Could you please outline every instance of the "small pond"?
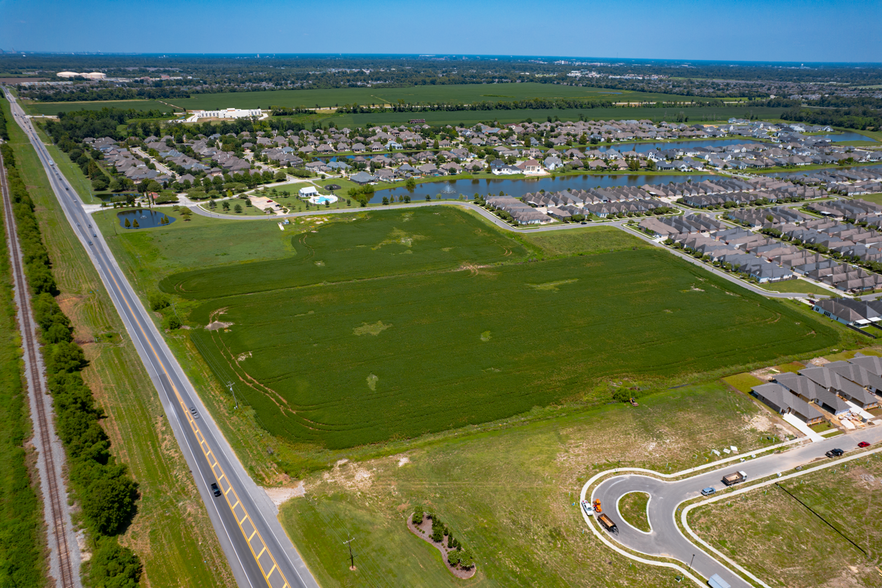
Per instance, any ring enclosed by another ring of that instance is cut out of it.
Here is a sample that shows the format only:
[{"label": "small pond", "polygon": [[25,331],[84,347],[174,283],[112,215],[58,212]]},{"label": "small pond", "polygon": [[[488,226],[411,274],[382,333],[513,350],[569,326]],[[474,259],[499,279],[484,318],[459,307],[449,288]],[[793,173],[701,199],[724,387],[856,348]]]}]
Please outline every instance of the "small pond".
[{"label": "small pond", "polygon": [[[155,210],[144,209],[142,210],[134,210],[117,213],[118,219],[121,227],[126,228],[150,228],[170,224],[177,219]],[[130,226],[125,225],[127,219]],[[136,221],[138,226],[133,226]]]}]

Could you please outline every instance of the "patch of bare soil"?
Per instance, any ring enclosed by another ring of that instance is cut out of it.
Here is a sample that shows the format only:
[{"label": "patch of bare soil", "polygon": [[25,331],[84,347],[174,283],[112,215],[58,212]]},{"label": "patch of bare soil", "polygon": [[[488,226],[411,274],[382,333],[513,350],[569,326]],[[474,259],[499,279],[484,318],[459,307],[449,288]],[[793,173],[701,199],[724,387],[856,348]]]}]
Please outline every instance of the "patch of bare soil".
[{"label": "patch of bare soil", "polygon": [[273,503],[278,507],[291,498],[300,497],[304,497],[306,493],[305,487],[302,481],[300,481],[295,486],[283,487],[265,487],[264,490]]},{"label": "patch of bare soil", "polygon": [[822,357],[819,357],[811,359],[809,363],[813,366],[821,367],[822,366],[831,362],[827,359]]},{"label": "patch of bare soil", "polygon": [[338,461],[330,471],[326,472],[322,475],[323,482],[333,483],[350,490],[366,491],[373,485],[373,472],[365,468],[362,464],[349,462],[349,460],[343,459]]},{"label": "patch of bare soil", "polygon": [[448,537],[444,537],[440,543],[436,543],[431,539],[432,529],[432,519],[426,516],[419,526],[413,525],[412,514],[407,518],[407,527],[413,534],[430,544],[440,551],[446,567],[456,577],[462,579],[470,579],[476,574],[477,568],[476,564],[472,566],[469,570],[464,570],[458,566],[451,566],[448,562],[448,553],[453,550],[447,546]]},{"label": "patch of bare soil", "polygon": [[224,322],[215,320],[208,324],[205,328],[210,331],[214,331],[218,330],[225,329],[235,324],[231,322]]}]

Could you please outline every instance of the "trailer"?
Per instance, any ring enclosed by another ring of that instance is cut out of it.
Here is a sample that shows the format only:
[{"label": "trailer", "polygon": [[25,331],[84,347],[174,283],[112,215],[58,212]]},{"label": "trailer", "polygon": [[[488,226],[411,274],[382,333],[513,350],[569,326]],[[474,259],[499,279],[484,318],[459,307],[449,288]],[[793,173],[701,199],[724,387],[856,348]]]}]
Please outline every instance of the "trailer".
[{"label": "trailer", "polygon": [[599,514],[597,519],[601,526],[609,532],[614,533],[618,533],[617,525],[605,514]]}]

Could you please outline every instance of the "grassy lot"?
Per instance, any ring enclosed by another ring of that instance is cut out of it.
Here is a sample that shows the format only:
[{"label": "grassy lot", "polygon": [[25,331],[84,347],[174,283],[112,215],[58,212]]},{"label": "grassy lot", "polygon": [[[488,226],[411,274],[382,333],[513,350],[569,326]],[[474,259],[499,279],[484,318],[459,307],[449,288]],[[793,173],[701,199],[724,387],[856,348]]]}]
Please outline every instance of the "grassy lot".
[{"label": "grassy lot", "polygon": [[[609,383],[624,380],[656,387],[702,373],[811,352],[837,344],[839,337],[832,327],[792,308],[739,290],[660,251],[630,250],[534,263],[489,264],[525,258],[525,249],[463,212],[419,209],[412,212],[371,213],[371,219],[337,222],[295,239],[297,257],[172,275],[162,282],[164,290],[206,302],[190,312],[191,325],[199,327],[216,320],[233,323],[228,329],[191,331],[191,337],[220,379],[238,382],[237,393],[255,408],[264,427],[274,435],[338,449],[428,433],[504,418],[547,404],[569,400],[594,402],[607,397]],[[707,345],[708,328],[713,330],[714,345]]]},{"label": "grassy lot", "polygon": [[[446,439],[396,455],[360,463],[340,463],[327,472],[305,478],[306,498],[289,500],[282,508],[282,522],[321,585],[327,588],[342,586],[460,586],[444,569],[435,550],[409,533],[404,521],[417,504],[438,513],[476,557],[479,586],[677,586],[674,572],[634,563],[606,548],[586,529],[577,503],[580,486],[597,471],[619,466],[648,467],[670,472],[716,459],[711,450],[733,445],[749,450],[771,443],[765,439],[773,429],[770,421],[752,400],[717,383],[681,388],[641,398],[639,408],[617,403],[588,410],[558,409],[555,418],[513,427],[496,427],[485,432]],[[344,540],[354,536],[357,570],[350,573]]]},{"label": "grassy lot", "polygon": [[882,527],[878,524],[882,511],[882,503],[876,498],[882,490],[882,460],[877,453],[872,457],[807,475],[781,484],[787,490],[829,522],[868,554],[863,553],[779,487],[773,486],[692,511],[690,524],[699,535],[772,586],[803,587],[832,586],[882,586],[882,577],[874,567],[882,563],[879,546],[882,541]]},{"label": "grassy lot", "polygon": [[728,384],[737,390],[746,393],[750,393],[752,387],[766,383],[749,373],[742,373],[723,378],[723,382]]},{"label": "grassy lot", "polygon": [[100,101],[78,102],[40,102],[40,103],[21,101],[22,105],[29,114],[44,115],[56,115],[60,113],[81,110],[99,110],[103,108],[133,109],[138,111],[159,110],[170,113],[174,110],[165,104],[154,100],[122,100],[120,101]]},{"label": "grassy lot", "polygon": [[862,195],[858,197],[861,200],[863,200],[877,204],[882,204],[882,193],[878,193],[876,194],[870,194]]},{"label": "grassy lot", "polygon": [[[306,90],[285,90],[206,94],[197,94],[188,99],[176,99],[167,101],[189,110],[201,109],[210,110],[224,108],[267,108],[271,106],[333,107],[348,104],[373,105],[391,104],[401,100],[410,104],[439,102],[464,103],[512,101],[536,98],[576,98],[590,100],[622,102],[693,100],[701,102],[707,99],[663,94],[560,85],[556,84],[522,83],[512,84],[431,85],[399,88],[341,88]],[[424,112],[405,113],[411,118],[424,118]]]},{"label": "grassy lot", "polygon": [[638,529],[648,533],[651,529],[648,519],[648,506],[650,495],[644,492],[631,492],[621,497],[618,505],[619,511],[625,521]]},{"label": "grassy lot", "polygon": [[45,538],[43,531],[42,503],[38,498],[39,482],[36,471],[36,455],[28,441],[33,434],[29,412],[27,392],[23,382],[21,340],[16,321],[16,311],[12,289],[12,275],[7,247],[4,206],[0,199],[0,518],[3,522],[3,530],[0,534],[0,586],[44,586],[48,584],[46,554],[44,550]]},{"label": "grassy lot", "polygon": [[[172,276],[160,282],[162,290],[190,299],[215,298],[221,290],[225,296],[309,285],[327,281],[345,281],[441,269],[455,269],[464,264],[501,262],[509,258],[523,259],[527,252],[517,242],[488,225],[481,218],[450,208],[445,207],[435,210],[416,208],[412,211],[382,211],[360,212],[349,215],[334,215],[320,231],[312,225],[322,219],[303,220],[299,225],[304,232],[294,236],[288,235],[296,254],[290,258],[239,266],[201,269]],[[270,224],[274,231],[281,233],[274,224]]]},{"label": "grassy lot", "polygon": [[557,231],[517,235],[518,239],[539,248],[550,257],[559,257],[603,253],[631,249],[651,249],[651,246],[640,239],[613,227],[599,227],[595,226],[563,231]]},{"label": "grassy lot", "polygon": [[113,442],[113,450],[121,461],[129,465],[141,493],[137,516],[120,542],[136,550],[144,565],[145,575],[142,581],[156,586],[234,586],[234,580],[188,470],[167,423],[157,394],[94,268],[58,206],[38,159],[21,130],[15,125],[10,132],[20,170],[35,202],[44,240],[55,263],[53,271],[60,290],[59,303],[74,323],[76,342],[84,348],[89,364],[83,375],[108,417],[101,422]]},{"label": "grassy lot", "polygon": [[797,279],[771,283],[761,284],[759,286],[764,289],[774,292],[792,292],[810,294],[814,294],[831,296],[833,294],[830,291],[815,285],[805,280]]}]

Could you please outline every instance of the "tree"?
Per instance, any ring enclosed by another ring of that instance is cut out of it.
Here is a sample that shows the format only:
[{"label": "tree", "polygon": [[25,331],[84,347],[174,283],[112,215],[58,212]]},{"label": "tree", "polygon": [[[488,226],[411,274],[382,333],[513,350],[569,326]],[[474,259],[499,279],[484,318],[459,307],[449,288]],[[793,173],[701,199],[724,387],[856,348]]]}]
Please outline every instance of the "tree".
[{"label": "tree", "polygon": [[226,200],[222,202],[222,208],[224,211],[228,211],[230,208],[230,203]]},{"label": "tree", "polygon": [[131,224],[128,218],[125,218],[124,225],[126,228],[130,228],[131,226]]},{"label": "tree", "polygon": [[408,191],[412,193],[416,187],[416,183],[413,177],[407,179],[405,183],[405,187]]},{"label": "tree", "polygon": [[137,229],[138,227],[139,229],[139,224],[137,220],[134,220],[132,224],[132,227]]},{"label": "tree", "polygon": [[100,537],[96,540],[97,548],[93,550],[93,554],[88,566],[88,585],[112,588],[137,588],[142,572],[142,565],[136,554],[127,548],[120,546],[114,538]]},{"label": "tree", "polygon": [[135,514],[136,483],[132,479],[125,475],[127,469],[123,466],[116,466],[117,471],[110,475],[106,473],[100,478],[92,482],[83,496],[83,511],[94,530],[98,533],[104,535],[113,535],[121,532]]},{"label": "tree", "polygon": [[234,208],[234,211],[238,214],[240,214],[242,211],[242,207],[240,204],[236,204]]}]

